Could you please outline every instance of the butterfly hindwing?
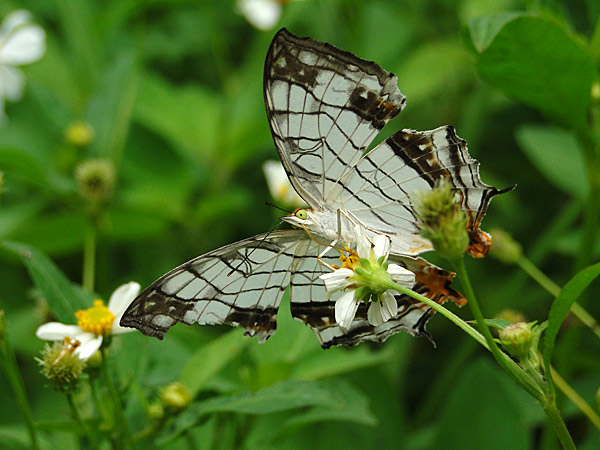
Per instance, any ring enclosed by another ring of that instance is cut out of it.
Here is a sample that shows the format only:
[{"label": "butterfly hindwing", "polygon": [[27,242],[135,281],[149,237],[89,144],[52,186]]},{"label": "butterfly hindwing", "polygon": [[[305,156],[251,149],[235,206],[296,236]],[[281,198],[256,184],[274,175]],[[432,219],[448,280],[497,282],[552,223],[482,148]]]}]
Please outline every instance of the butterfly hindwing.
[{"label": "butterfly hindwing", "polygon": [[139,329],[144,334],[162,339],[169,328],[177,322],[207,324],[227,324],[244,328],[246,335],[257,336],[261,343],[274,333],[276,326],[276,317],[281,298],[289,282],[290,273],[289,269],[297,246],[308,237],[303,231],[289,230],[260,235],[225,246],[189,261],[167,273],[142,292],[129,307],[121,320],[121,325]]}]

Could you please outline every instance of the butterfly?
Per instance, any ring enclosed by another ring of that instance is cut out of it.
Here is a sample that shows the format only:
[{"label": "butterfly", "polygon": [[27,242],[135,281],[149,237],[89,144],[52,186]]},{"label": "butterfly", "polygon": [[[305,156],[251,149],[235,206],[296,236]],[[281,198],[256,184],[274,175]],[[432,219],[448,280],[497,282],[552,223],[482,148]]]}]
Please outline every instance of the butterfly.
[{"label": "butterfly", "polygon": [[277,315],[281,299],[289,285],[291,315],[312,328],[324,349],[334,345],[353,345],[366,340],[379,342],[400,331],[426,336],[425,323],[434,314],[431,309],[405,295],[396,295],[399,314],[381,325],[371,326],[367,319],[367,305],[361,303],[350,327],[341,329],[335,321],[335,302],[328,298],[320,276],[338,261],[339,252],[329,251],[333,246],[353,246],[353,226],[358,225],[368,232],[387,235],[391,242],[390,260],[415,273],[414,289],[439,303],[449,300],[461,305],[467,300],[450,286],[452,274],[429,263],[416,255],[432,249],[431,243],[419,235],[418,221],[411,205],[411,195],[418,190],[431,189],[442,177],[450,181],[468,218],[469,245],[467,252],[476,257],[484,256],[490,248],[490,238],[479,226],[491,198],[502,192],[480,181],[479,163],[470,157],[464,140],[457,136],[453,127],[444,126],[428,131],[401,130],[366,153],[368,146],[384,125],[404,108],[406,99],[397,86],[397,77],[379,66],[326,43],[296,36],[283,28],[274,37],[267,54],[264,72],[264,100],[274,143],[292,186],[310,208],[296,210],[280,219],[296,227],[258,235],[217,249],[186,262],[161,277],[142,292],[127,309],[120,322],[122,326],[138,328],[144,334],[162,339],[170,327],[177,323],[225,324],[242,327],[245,334],[264,342],[275,332]]}]

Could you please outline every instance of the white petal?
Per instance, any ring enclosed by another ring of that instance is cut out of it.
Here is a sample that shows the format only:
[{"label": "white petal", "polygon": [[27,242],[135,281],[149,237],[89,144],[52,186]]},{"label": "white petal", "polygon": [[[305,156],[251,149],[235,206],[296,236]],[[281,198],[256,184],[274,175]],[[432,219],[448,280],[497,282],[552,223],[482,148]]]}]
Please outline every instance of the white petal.
[{"label": "white petal", "polygon": [[121,327],[119,324],[121,317],[127,308],[139,294],[141,287],[138,282],[130,282],[121,286],[114,291],[109,300],[108,308],[115,316],[112,326],[111,334],[120,334],[133,331],[133,329]]},{"label": "white petal", "polygon": [[354,234],[357,247],[357,252],[360,258],[369,258],[370,256],[372,246],[364,230],[359,224],[354,227]]},{"label": "white petal", "polygon": [[239,0],[237,4],[240,11],[245,17],[251,25],[261,30],[268,30],[274,27],[280,18],[281,12],[281,4],[274,0]]},{"label": "white petal", "polygon": [[267,160],[263,165],[263,170],[271,196],[276,201],[291,206],[305,206],[306,204],[298,194],[297,194],[289,180],[283,165],[279,161]]},{"label": "white petal", "polygon": [[0,64],[22,65],[31,63],[41,58],[45,51],[45,32],[40,26],[31,24],[29,25],[23,25],[9,33],[0,43]]},{"label": "white petal", "polygon": [[371,325],[376,326],[381,325],[384,321],[382,316],[381,307],[381,302],[375,301],[370,304],[367,314],[368,321]]},{"label": "white petal", "polygon": [[5,98],[11,101],[19,101],[23,93],[25,80],[21,72],[18,68],[6,65],[0,65],[0,97]]},{"label": "white petal", "polygon": [[355,290],[350,290],[342,295],[336,302],[335,307],[335,315],[336,321],[341,328],[346,331],[349,329],[354,319],[354,317],[358,308],[358,303],[355,299]]},{"label": "white petal", "polygon": [[388,272],[391,276],[394,282],[408,288],[413,288],[415,281],[415,277],[414,273],[396,264],[388,264]]},{"label": "white petal", "polygon": [[24,10],[16,10],[7,16],[3,21],[0,27],[0,40],[1,40],[20,26],[31,22],[31,15],[28,11]]},{"label": "white petal", "polygon": [[100,347],[102,343],[103,339],[102,335],[95,335],[91,333],[85,333],[77,338],[82,344],[75,350],[75,354],[76,354],[82,359],[86,360],[92,356]]},{"label": "white petal", "polygon": [[392,294],[388,292],[384,292],[384,293],[380,295],[382,315],[384,322],[386,322],[394,317],[398,314],[398,305],[396,299]]},{"label": "white petal", "polygon": [[84,333],[80,327],[75,325],[67,325],[57,322],[50,322],[40,326],[36,331],[36,335],[39,339],[46,340],[62,340],[66,337],[77,338]]},{"label": "white petal", "polygon": [[332,272],[323,274],[319,277],[323,280],[328,294],[344,289],[352,283],[347,279],[355,274],[351,269],[345,268],[341,268]]},{"label": "white petal", "polygon": [[373,247],[374,252],[375,260],[377,260],[382,256],[388,257],[391,243],[390,238],[386,235],[381,234],[377,234],[374,239],[374,249]]}]

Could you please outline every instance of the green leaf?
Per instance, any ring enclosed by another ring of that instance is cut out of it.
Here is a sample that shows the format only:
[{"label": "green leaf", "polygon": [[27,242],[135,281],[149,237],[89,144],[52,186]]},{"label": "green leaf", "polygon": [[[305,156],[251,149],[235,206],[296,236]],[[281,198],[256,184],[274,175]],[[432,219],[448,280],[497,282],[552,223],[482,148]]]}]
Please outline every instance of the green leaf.
[{"label": "green leaf", "polygon": [[544,336],[544,348],[543,353],[546,370],[546,374],[550,374],[551,357],[557,335],[564,320],[569,312],[572,305],[579,297],[581,294],[594,279],[600,275],[600,262],[584,269],[575,275],[562,289],[560,293],[555,299],[549,312],[548,327]]},{"label": "green leaf", "polygon": [[252,341],[243,336],[237,328],[213,340],[196,351],[188,360],[184,368],[180,377],[180,381],[187,386],[194,398],[207,381],[238,356],[247,346]]},{"label": "green leaf", "polygon": [[93,295],[84,291],[80,288],[69,281],[56,265],[45,255],[35,248],[24,244],[13,242],[2,242],[3,247],[20,256],[31,277],[46,299],[50,307],[57,317],[59,321],[66,323],[72,323],[74,320],[74,314],[76,310],[87,308],[92,304]]},{"label": "green leaf", "polygon": [[517,141],[528,158],[545,177],[551,183],[557,188],[567,193],[583,198],[587,195],[588,187],[586,180],[585,165],[582,155],[582,151],[576,138],[570,132],[554,127],[547,127],[535,125],[527,125],[519,128],[516,134]]},{"label": "green leaf", "polygon": [[121,156],[127,136],[135,103],[139,79],[135,58],[133,53],[126,52],[118,57],[114,63],[104,74],[100,88],[91,102],[88,114],[88,119],[95,133],[90,149],[90,153],[103,158],[109,159],[117,163],[121,160]]},{"label": "green leaf", "polygon": [[524,14],[517,12],[504,12],[498,14],[481,16],[474,19],[467,24],[467,30],[473,46],[478,53],[481,53],[488,47],[499,32],[507,23]]},{"label": "green leaf", "polygon": [[319,351],[306,357],[298,363],[292,373],[293,377],[306,380],[313,380],[338,375],[363,368],[381,364],[393,359],[394,346],[389,345],[378,351],[373,351],[369,348],[365,346],[357,348],[349,349],[337,347],[329,349],[327,352]]},{"label": "green leaf", "polygon": [[486,319],[485,321],[488,326],[494,327],[499,329],[502,330],[508,326],[512,323],[508,321],[507,320],[495,318],[496,319]]},{"label": "green leaf", "polygon": [[503,14],[473,21],[468,25],[472,44],[478,53],[477,66],[480,73],[485,80],[509,96],[541,111],[561,124],[578,129],[586,126],[591,86],[596,73],[594,62],[579,41],[563,27],[552,20],[528,14],[510,15]]},{"label": "green leaf", "polygon": [[222,108],[222,103],[214,93],[195,85],[190,85],[183,87],[174,87],[155,75],[146,75],[141,81],[138,100],[135,106],[135,119],[156,133],[162,136],[173,144],[175,149],[181,152],[183,156],[192,160],[197,160],[202,157],[212,157],[213,153],[217,151],[217,138]]},{"label": "green leaf", "polygon": [[502,373],[498,367],[483,359],[464,368],[460,377],[453,386],[448,386],[448,397],[444,400],[443,408],[436,416],[437,433],[433,442],[428,448],[443,450],[455,448],[454,443],[460,442],[460,450],[480,450],[521,449],[530,448],[530,439],[528,429],[524,423],[525,413],[525,406],[536,408],[525,393]]},{"label": "green leaf", "polygon": [[320,423],[326,421],[347,421],[372,426],[377,425],[377,419],[369,409],[369,400],[367,396],[347,382],[342,380],[336,382],[334,387],[335,391],[339,396],[336,402],[325,406],[315,406],[308,411],[300,414],[287,421],[282,427],[282,431],[299,426],[304,426],[313,423]]},{"label": "green leaf", "polygon": [[163,445],[195,425],[206,415],[225,412],[259,415],[275,413],[280,413],[302,407],[333,404],[341,402],[340,394],[336,393],[333,389],[319,383],[305,381],[287,380],[268,387],[256,392],[243,392],[232,395],[215,397],[193,405],[179,416],[174,425],[174,430],[158,444]]}]

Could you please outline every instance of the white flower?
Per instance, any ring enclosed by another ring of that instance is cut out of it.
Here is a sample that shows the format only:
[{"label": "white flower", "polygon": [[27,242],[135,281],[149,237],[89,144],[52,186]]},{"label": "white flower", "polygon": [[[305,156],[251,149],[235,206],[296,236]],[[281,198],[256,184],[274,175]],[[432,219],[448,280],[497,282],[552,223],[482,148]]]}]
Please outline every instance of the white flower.
[{"label": "white flower", "polygon": [[25,81],[22,73],[17,66],[31,63],[40,59],[45,51],[45,32],[40,26],[30,23],[30,13],[24,10],[17,10],[6,17],[0,27],[0,121],[4,120],[4,100],[17,101],[22,97]]},{"label": "white flower", "polygon": [[305,206],[306,204],[293,188],[281,163],[277,161],[270,160],[263,163],[263,169],[269,190],[273,199],[276,201],[288,206],[297,207]]},{"label": "white flower", "polygon": [[114,291],[109,300],[108,307],[104,306],[102,300],[96,300],[93,307],[86,310],[76,311],[78,325],[67,325],[57,322],[46,323],[38,328],[36,332],[37,337],[44,340],[62,340],[66,337],[79,341],[81,345],[74,351],[80,358],[86,360],[90,357],[100,348],[104,336],[132,332],[133,329],[120,327],[119,322],[121,317],[127,308],[139,293],[140,285],[134,281],[121,286]]},{"label": "white flower", "polygon": [[[413,273],[396,264],[386,264],[390,248],[390,238],[384,235],[376,234],[370,240],[366,235],[363,228],[357,225],[354,229],[357,252],[350,251],[350,257],[342,256],[343,262],[342,267],[320,276],[324,283],[329,296],[339,291],[345,291],[335,304],[335,312],[336,322],[345,331],[349,330],[354,319],[360,301],[370,301],[367,317],[369,323],[374,326],[380,325],[396,316],[398,312],[397,302],[392,292],[382,287],[382,283],[390,280],[403,286],[410,288],[414,285],[415,277]],[[362,259],[365,265],[361,264]]]},{"label": "white flower", "polygon": [[256,28],[264,31],[272,29],[277,23],[281,15],[282,7],[282,2],[275,0],[237,0],[237,8],[250,24]]}]

